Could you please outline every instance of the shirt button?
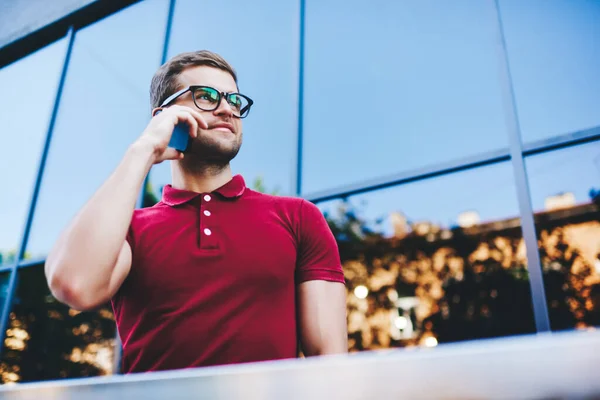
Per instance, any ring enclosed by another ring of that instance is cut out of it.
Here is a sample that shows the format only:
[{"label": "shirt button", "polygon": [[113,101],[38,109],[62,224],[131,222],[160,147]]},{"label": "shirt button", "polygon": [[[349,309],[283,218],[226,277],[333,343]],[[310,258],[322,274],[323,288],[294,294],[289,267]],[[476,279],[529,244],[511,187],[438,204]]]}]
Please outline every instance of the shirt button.
[{"label": "shirt button", "polygon": [[212,233],[210,229],[206,228],[204,230],[205,235],[210,236]]},{"label": "shirt button", "polygon": [[204,215],[209,216],[211,215],[210,211],[206,210],[204,210]]},{"label": "shirt button", "polygon": [[209,201],[211,200],[211,196],[207,194],[207,195],[204,196],[204,200],[208,202]]}]

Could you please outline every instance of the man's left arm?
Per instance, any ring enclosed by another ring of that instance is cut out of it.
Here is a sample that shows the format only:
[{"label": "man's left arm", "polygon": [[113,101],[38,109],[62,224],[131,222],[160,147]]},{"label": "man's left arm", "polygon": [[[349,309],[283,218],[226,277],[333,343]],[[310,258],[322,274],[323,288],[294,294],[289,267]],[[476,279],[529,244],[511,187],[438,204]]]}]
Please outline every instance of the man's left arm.
[{"label": "man's left arm", "polygon": [[307,201],[303,201],[299,222],[299,239],[297,273],[297,300],[299,333],[302,350],[305,356],[346,353],[348,349],[347,338],[346,293],[345,282],[336,241],[325,219],[318,208],[313,204]]},{"label": "man's left arm", "polygon": [[348,351],[347,336],[346,301],[346,289],[343,283],[318,280],[302,282],[298,288],[298,319],[300,331],[300,338],[303,352],[305,356],[345,353]]}]

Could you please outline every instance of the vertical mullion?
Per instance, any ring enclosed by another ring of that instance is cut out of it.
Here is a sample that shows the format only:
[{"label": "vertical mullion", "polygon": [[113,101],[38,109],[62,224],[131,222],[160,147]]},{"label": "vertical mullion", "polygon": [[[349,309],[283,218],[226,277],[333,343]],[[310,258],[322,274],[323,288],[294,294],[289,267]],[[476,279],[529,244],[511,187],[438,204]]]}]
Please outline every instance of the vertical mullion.
[{"label": "vertical mullion", "polygon": [[304,94],[304,69],[305,47],[305,16],[306,0],[300,0],[300,13],[299,52],[298,101],[298,112],[297,116],[298,120],[297,137],[297,144],[295,186],[296,195],[300,196],[302,187],[302,172],[303,150],[303,116]]},{"label": "vertical mullion", "polygon": [[497,46],[499,55],[499,59],[504,108],[509,138],[510,152],[517,192],[523,236],[525,241],[527,254],[529,278],[536,329],[538,333],[550,331],[550,324],[545,292],[542,269],[539,254],[538,243],[530,193],[524,160],[520,126],[513,85],[508,58],[501,14],[498,0],[493,0],[493,5],[496,15],[498,41]]}]

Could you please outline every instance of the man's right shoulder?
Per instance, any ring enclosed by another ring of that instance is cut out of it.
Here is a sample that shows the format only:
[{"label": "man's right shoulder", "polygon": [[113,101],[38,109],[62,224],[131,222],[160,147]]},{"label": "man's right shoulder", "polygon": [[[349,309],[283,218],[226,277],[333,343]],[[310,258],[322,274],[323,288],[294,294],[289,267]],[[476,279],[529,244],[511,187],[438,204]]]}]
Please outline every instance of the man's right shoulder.
[{"label": "man's right shoulder", "polygon": [[170,207],[164,203],[160,202],[150,207],[135,209],[130,222],[129,235],[134,235],[147,228],[168,218],[165,212]]},{"label": "man's right shoulder", "polygon": [[148,219],[152,219],[157,217],[163,214],[168,207],[166,204],[161,201],[152,206],[143,208],[136,208],[133,213],[132,218],[132,222],[137,221],[142,221]]}]

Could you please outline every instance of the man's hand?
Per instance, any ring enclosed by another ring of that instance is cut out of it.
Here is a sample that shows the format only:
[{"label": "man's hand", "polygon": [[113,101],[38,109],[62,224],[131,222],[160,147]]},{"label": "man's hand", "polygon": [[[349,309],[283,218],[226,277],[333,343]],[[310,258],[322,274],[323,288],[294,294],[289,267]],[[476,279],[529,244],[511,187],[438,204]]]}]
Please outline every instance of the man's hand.
[{"label": "man's hand", "polygon": [[157,164],[167,160],[175,160],[182,159],[184,154],[175,149],[167,147],[170,140],[175,126],[180,123],[186,123],[189,127],[189,134],[191,138],[196,138],[198,133],[198,128],[208,129],[208,126],[201,114],[191,108],[177,105],[174,105],[164,109],[157,115],[153,117],[142,134],[132,146],[136,148],[141,148],[149,151],[151,155],[152,163]]}]

